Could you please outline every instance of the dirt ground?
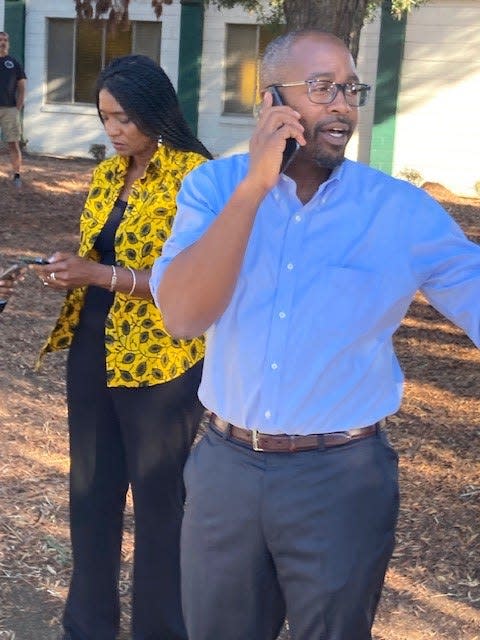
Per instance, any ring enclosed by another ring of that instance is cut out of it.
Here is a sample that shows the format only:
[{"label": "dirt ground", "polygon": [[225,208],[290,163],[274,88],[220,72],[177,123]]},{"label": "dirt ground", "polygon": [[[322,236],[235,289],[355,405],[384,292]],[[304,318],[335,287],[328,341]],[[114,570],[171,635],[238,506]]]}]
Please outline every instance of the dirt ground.
[{"label": "dirt ground", "polygon": [[[396,551],[388,574],[375,629],[375,640],[480,640],[480,355],[470,340],[417,297],[395,339],[407,380],[403,410],[388,420],[388,432],[400,455],[402,503]],[[0,640],[54,640],[57,636],[70,570],[67,489],[68,458],[64,378],[65,354],[49,355],[40,373],[33,370],[36,354],[59,309],[62,295],[42,286],[30,273],[2,314],[0,322],[0,600]],[[7,266],[18,254],[47,255],[57,249],[75,249],[78,220],[94,161],[25,157],[24,186],[18,193],[10,183],[6,156],[0,157],[0,266]],[[431,184],[424,187],[452,213],[470,237],[480,243],[480,201],[457,198],[438,185]],[[128,639],[128,607],[132,544],[132,515],[127,511],[122,576],[122,640]]]}]

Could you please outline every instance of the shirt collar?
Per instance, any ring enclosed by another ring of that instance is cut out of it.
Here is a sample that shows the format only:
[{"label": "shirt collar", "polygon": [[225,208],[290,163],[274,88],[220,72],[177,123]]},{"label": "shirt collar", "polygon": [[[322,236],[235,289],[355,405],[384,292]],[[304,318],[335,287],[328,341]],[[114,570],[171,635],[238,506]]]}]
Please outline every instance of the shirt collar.
[{"label": "shirt collar", "polygon": [[[336,187],[339,182],[343,180],[345,172],[345,168],[348,161],[345,158],[342,163],[333,169],[328,179],[324,182],[320,184],[318,189],[308,204],[313,203],[319,196]],[[296,191],[296,184],[290,177],[280,173],[280,178],[275,189],[286,189],[294,194]]]}]

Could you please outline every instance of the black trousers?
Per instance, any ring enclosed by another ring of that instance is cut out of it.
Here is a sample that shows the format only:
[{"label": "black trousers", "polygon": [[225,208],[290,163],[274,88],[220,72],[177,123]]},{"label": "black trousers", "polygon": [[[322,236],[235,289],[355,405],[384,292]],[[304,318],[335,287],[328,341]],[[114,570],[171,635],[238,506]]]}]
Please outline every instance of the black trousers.
[{"label": "black trousers", "polygon": [[189,640],[275,640],[287,614],[292,640],[371,640],[371,629],[387,566],[392,553],[398,508],[397,456],[382,433],[340,447],[294,453],[272,453],[256,452],[227,440],[210,430],[192,451],[185,469],[187,495],[181,542],[181,566],[183,606]]},{"label": "black trousers", "polygon": [[184,501],[183,468],[203,410],[197,396],[202,364],[198,364],[173,381],[151,387],[132,388],[106,388],[104,340],[79,327],[69,353],[67,369],[67,393],[70,435],[70,514],[73,572],[64,617],[64,627],[72,640],[115,640],[119,629],[119,577],[124,510],[127,490],[131,485],[134,505],[135,533],[132,609],[132,636],[134,640],[185,640],[187,636],[181,611],[179,577],[179,540]]}]

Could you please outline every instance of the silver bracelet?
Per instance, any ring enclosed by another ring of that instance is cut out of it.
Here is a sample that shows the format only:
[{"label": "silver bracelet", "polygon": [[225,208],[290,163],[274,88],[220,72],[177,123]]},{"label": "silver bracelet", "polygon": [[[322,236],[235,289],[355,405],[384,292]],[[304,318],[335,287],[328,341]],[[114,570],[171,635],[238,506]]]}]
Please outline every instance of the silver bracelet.
[{"label": "silver bracelet", "polygon": [[112,269],[112,273],[110,285],[110,291],[114,293],[116,285],[117,281],[117,277],[116,268],[114,265],[111,265]]},{"label": "silver bracelet", "polygon": [[132,276],[132,286],[130,290],[127,295],[131,296],[134,292],[137,284],[135,271],[131,268],[131,267],[127,266],[126,267],[130,272]]}]

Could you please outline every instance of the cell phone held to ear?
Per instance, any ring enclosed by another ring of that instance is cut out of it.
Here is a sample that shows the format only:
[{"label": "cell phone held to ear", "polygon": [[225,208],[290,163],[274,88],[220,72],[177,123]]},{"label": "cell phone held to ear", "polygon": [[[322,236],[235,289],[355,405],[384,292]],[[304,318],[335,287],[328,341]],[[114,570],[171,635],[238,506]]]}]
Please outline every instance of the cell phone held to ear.
[{"label": "cell phone held to ear", "polygon": [[[280,173],[283,173],[287,168],[296,153],[300,147],[298,141],[294,138],[287,138],[282,160],[280,168]],[[273,98],[272,106],[284,105],[285,104],[277,88],[273,86],[269,88]]]}]

